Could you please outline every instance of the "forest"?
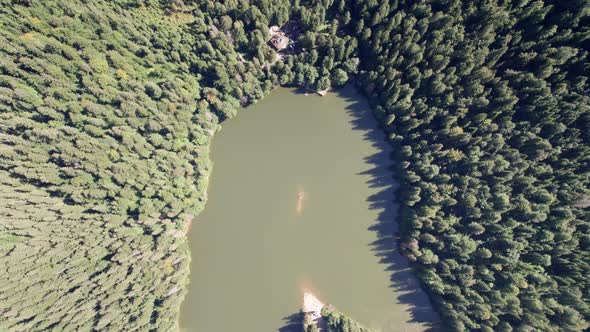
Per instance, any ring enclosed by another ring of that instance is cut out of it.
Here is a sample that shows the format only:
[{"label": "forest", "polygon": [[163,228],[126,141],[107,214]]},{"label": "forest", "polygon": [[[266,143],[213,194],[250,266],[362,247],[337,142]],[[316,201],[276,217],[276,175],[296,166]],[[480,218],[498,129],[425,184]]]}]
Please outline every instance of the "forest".
[{"label": "forest", "polygon": [[[396,152],[394,177],[400,184],[397,203],[401,205],[400,249],[408,259],[446,327],[452,331],[584,331],[590,328],[590,93],[590,1],[519,0],[515,1],[300,0],[282,1],[256,0],[199,1],[195,0],[53,0],[40,3],[30,0],[0,0],[0,330],[5,331],[169,331],[177,328],[179,306],[186,292],[190,255],[185,234],[192,219],[204,208],[211,163],[208,157],[209,142],[223,121],[232,118],[241,107],[257,102],[277,86],[295,86],[314,91],[353,83],[365,94]],[[291,44],[279,57],[268,42],[270,26],[290,27]],[[325,313],[337,332],[357,325],[337,315]]]}]

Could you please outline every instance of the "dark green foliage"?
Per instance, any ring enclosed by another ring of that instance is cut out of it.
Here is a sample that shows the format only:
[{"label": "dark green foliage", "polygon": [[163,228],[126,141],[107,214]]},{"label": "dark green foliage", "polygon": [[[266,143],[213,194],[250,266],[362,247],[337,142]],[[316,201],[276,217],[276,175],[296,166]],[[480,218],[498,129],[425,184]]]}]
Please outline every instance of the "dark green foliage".
[{"label": "dark green foliage", "polygon": [[[338,34],[339,20],[330,12],[335,9],[331,1],[323,2],[307,2],[303,3],[286,1],[273,2],[260,0],[256,1],[231,2],[198,1],[200,10],[211,15],[212,26],[222,27],[234,47],[243,54],[245,59],[261,66],[267,72],[274,85],[302,86],[312,90],[320,90],[335,86],[343,86],[348,80],[348,75],[357,73],[357,61],[351,58],[357,54],[357,43],[354,37]],[[275,53],[267,42],[270,38],[269,29],[272,25],[281,26],[294,41],[292,47],[282,51],[285,60],[271,66],[275,57]],[[229,21],[234,22],[230,28]]]},{"label": "dark green foliage", "polygon": [[590,101],[588,41],[590,30],[589,4],[585,1],[572,3],[528,1],[516,3],[490,1],[479,3],[457,1],[395,2],[356,1],[351,14],[352,29],[361,35],[362,84],[399,155],[403,251],[412,260],[436,307],[452,330],[501,331],[581,331],[588,327],[590,316],[590,248],[585,240],[590,229],[589,211],[575,207],[577,201],[588,196],[590,185]]},{"label": "dark green foliage", "polygon": [[324,321],[325,327],[326,332],[371,332],[372,330],[363,327],[353,320],[345,315],[335,310],[329,306],[323,306],[321,314]]}]

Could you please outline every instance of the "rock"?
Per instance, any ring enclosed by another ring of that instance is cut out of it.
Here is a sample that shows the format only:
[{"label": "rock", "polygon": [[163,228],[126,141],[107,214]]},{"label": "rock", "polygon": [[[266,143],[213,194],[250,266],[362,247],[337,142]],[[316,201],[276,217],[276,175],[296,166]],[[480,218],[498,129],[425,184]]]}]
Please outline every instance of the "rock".
[{"label": "rock", "polygon": [[280,27],[276,26],[271,26],[269,29],[269,33],[271,37],[280,32]]},{"label": "rock", "polygon": [[176,286],[174,287],[168,291],[169,292],[165,295],[168,296],[169,296],[179,291],[181,289]]},{"label": "rock", "polygon": [[303,296],[303,302],[302,311],[304,312],[306,321],[303,325],[314,324],[322,331],[324,326],[323,318],[321,314],[322,309],[324,305],[314,294],[308,291],[304,291]]},{"label": "rock", "polygon": [[280,51],[284,49],[289,45],[290,41],[290,40],[284,33],[280,32],[273,36],[269,42],[277,51]]},{"label": "rock", "polygon": [[313,293],[309,292],[304,292],[303,297],[303,312],[310,314],[314,321],[315,321],[321,317],[321,311],[324,305]]}]

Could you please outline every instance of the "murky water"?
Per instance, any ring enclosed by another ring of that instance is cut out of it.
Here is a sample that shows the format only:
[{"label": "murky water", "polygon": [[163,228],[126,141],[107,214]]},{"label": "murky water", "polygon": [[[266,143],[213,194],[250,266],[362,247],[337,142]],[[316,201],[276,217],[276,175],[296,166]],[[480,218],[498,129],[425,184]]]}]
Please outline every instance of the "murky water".
[{"label": "murky water", "polygon": [[391,150],[370,114],[367,102],[349,87],[325,97],[305,96],[289,89],[277,89],[258,104],[240,112],[236,118],[227,122],[213,140],[211,158],[214,163],[206,209],[194,221],[190,233],[192,260],[189,292],[182,306],[180,326],[182,331],[214,332],[258,332],[288,330],[288,318],[300,310],[303,289],[312,290],[323,302],[334,304],[338,309],[367,326],[382,331],[426,331],[437,318],[426,297],[409,271],[406,262],[394,251],[395,211],[390,157]]}]

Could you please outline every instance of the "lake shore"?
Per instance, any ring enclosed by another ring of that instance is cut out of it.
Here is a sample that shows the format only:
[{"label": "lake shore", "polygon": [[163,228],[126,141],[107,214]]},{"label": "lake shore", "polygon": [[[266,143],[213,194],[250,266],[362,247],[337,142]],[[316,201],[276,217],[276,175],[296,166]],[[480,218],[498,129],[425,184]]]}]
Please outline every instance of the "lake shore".
[{"label": "lake shore", "polygon": [[304,291],[303,296],[303,302],[302,309],[305,315],[305,320],[304,325],[306,326],[313,323],[321,330],[323,330],[324,323],[323,318],[321,314],[322,309],[324,305],[314,294],[308,291]]}]

